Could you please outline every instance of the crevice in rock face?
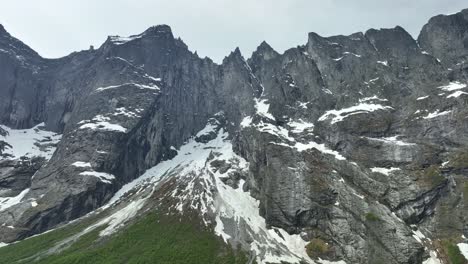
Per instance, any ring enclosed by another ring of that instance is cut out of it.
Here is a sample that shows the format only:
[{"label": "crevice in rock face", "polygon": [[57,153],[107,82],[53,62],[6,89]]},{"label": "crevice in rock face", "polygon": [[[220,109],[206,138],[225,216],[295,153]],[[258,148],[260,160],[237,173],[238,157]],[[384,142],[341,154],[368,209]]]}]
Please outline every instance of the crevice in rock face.
[{"label": "crevice in rock face", "polygon": [[[426,218],[431,216],[436,206],[438,201],[449,186],[449,180],[446,180],[433,189],[423,193],[414,199],[408,200],[398,205],[394,210],[404,219],[407,224],[418,224],[425,220]],[[423,208],[421,212],[417,214],[411,213],[411,208],[412,209],[420,209]],[[410,210],[408,213],[407,210]],[[425,201],[430,200],[427,202]]]}]

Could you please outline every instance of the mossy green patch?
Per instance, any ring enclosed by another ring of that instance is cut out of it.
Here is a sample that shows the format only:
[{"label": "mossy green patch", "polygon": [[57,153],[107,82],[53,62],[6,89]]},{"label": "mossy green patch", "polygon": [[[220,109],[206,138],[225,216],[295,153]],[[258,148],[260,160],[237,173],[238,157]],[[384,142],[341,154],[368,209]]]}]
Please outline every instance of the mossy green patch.
[{"label": "mossy green patch", "polygon": [[380,221],[380,218],[375,214],[376,213],[370,212],[366,214],[365,217],[367,221],[371,222],[375,222]]},{"label": "mossy green patch", "polygon": [[453,167],[455,169],[461,169],[468,168],[468,150],[466,149],[464,149],[453,154],[450,159],[449,162],[449,166]]},{"label": "mossy green patch", "polygon": [[445,181],[445,179],[437,165],[432,165],[418,172],[422,181],[424,184],[429,186],[430,187],[435,187],[441,184]]},{"label": "mossy green patch", "polygon": [[317,238],[313,238],[306,246],[306,251],[308,255],[312,258],[317,258],[322,257],[330,251],[329,246],[326,242],[321,239]]},{"label": "mossy green patch", "polygon": [[442,240],[442,245],[444,249],[445,254],[447,255],[448,259],[450,262],[450,264],[467,264],[468,262],[462,254],[459,249],[458,246],[448,240]]}]

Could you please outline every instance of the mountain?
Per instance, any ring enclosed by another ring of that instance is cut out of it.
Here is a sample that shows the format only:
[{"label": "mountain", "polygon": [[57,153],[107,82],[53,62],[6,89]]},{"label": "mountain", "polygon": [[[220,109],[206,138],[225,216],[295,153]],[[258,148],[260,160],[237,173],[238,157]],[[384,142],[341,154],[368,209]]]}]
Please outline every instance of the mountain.
[{"label": "mountain", "polygon": [[264,41],[247,60],[237,48],[219,64],[191,52],[182,40],[174,37],[169,26],[159,25],[131,37],[110,36],[100,48],[73,53],[60,59],[45,59],[0,26],[0,243],[0,263],[384,263],[467,263],[468,253],[468,67],[465,63],[468,55],[468,13],[468,8],[456,14],[437,16],[429,20],[416,40],[402,28],[374,29],[345,36],[323,37],[311,32],[306,44],[280,54]]}]

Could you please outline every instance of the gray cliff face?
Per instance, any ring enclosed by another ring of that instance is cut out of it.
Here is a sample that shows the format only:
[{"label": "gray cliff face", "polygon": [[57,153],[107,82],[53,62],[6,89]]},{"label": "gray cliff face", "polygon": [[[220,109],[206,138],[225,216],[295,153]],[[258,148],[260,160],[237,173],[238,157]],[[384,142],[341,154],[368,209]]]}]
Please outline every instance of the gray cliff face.
[{"label": "gray cliff face", "polygon": [[468,36],[468,32],[467,28],[468,24],[468,8],[456,14],[448,16],[437,16],[430,19],[429,23],[424,26],[418,38],[418,41],[421,47],[438,58],[446,65],[455,65],[459,63],[463,64],[467,58]]},{"label": "gray cliff face", "polygon": [[[306,44],[279,54],[264,41],[247,61],[237,48],[219,64],[193,54],[182,40],[175,38],[167,25],[153,26],[141,34],[125,38],[111,36],[98,50],[80,51],[59,59],[45,59],[0,27],[0,123],[6,127],[0,127],[0,214],[0,242],[11,242],[43,232],[84,215],[106,204],[121,187],[142,175],[147,169],[175,157],[180,149],[208,124],[217,127],[215,132],[196,136],[195,142],[211,142],[219,131],[226,131],[235,153],[248,162],[247,171],[232,171],[223,181],[237,189],[244,180],[243,189],[260,202],[259,212],[268,227],[280,228],[307,241],[319,239],[330,245],[328,252],[310,257],[350,263],[422,263],[438,245],[435,241],[447,239],[459,241],[462,236],[468,237],[467,191],[468,145],[468,89],[467,68],[464,62],[468,55],[468,14],[466,10],[453,15],[433,17],[425,26],[416,42],[402,27],[367,31],[346,36],[323,37],[311,32]],[[44,130],[63,134],[52,156],[46,159],[30,155],[20,159],[7,151],[13,148],[7,129],[29,129],[44,122]],[[237,232],[232,219],[224,218],[224,226],[230,230],[230,243],[248,250],[251,242],[259,237]],[[237,166],[233,161],[217,160],[215,151],[208,160],[215,171],[226,171]],[[17,203],[2,208],[3,198],[22,196]],[[201,193],[216,187],[202,184],[194,188]],[[423,242],[413,236],[418,229],[427,237]],[[247,223],[237,223],[242,229],[249,228]]]}]

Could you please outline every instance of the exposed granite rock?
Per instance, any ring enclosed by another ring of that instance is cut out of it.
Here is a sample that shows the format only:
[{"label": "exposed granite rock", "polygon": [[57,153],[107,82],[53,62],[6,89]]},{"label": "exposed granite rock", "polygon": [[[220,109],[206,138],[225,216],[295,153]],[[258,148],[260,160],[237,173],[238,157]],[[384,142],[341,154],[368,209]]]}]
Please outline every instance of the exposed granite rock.
[{"label": "exposed granite rock", "polygon": [[[239,169],[239,161],[219,159],[220,153],[213,151],[205,162],[205,172],[212,181],[217,173],[223,183],[235,189],[243,188],[259,201],[261,215],[265,218],[267,226],[300,235],[304,240],[321,239],[331,246],[325,257],[331,261],[344,260],[348,263],[422,263],[428,256],[427,245],[414,238],[414,229],[418,228],[431,240],[468,236],[466,187],[468,127],[466,120],[468,97],[466,72],[468,16],[466,10],[456,14],[431,18],[416,42],[402,27],[367,31],[346,36],[323,37],[311,32],[306,44],[279,54],[264,41],[247,61],[237,49],[226,57],[220,65],[191,53],[183,41],[175,38],[167,25],[155,26],[138,35],[125,38],[111,35],[99,49],[79,52],[60,59],[45,59],[0,28],[0,123],[16,129],[28,128],[45,121],[47,129],[64,134],[50,162],[36,159],[19,161],[5,157],[0,163],[0,197],[14,197],[27,190],[22,201],[0,211],[0,222],[13,228],[0,228],[0,241],[10,242],[42,232],[86,214],[105,204],[122,186],[140,176],[148,169],[177,155],[180,148],[191,139],[202,145],[218,139],[221,129],[232,142],[234,151],[248,162],[248,170]],[[223,217],[232,244],[248,250],[253,239],[263,239],[253,234],[246,221]],[[199,198],[209,192],[216,193],[216,186],[206,186],[208,181],[196,181],[192,194]],[[178,186],[168,188],[183,189],[189,182],[180,181]],[[0,140],[0,154],[6,143]],[[0,136],[8,136],[0,127]],[[202,211],[203,217],[214,213]]]}]

